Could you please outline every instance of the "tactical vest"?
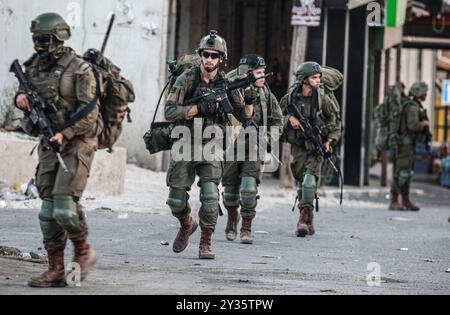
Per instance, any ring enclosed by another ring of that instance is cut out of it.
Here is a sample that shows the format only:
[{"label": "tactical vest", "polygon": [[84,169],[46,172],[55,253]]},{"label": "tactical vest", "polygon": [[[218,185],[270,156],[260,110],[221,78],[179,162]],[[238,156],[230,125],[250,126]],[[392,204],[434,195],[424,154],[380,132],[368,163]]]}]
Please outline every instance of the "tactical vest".
[{"label": "tactical vest", "polygon": [[[293,105],[297,107],[304,117],[310,121],[311,125],[315,125],[321,130],[323,135],[327,135],[329,133],[329,129],[325,123],[325,119],[322,112],[323,105],[324,99],[324,94],[322,96],[319,88],[317,96],[318,99],[316,108],[313,107],[313,96],[306,100],[298,94],[298,88],[295,88],[288,96],[288,103]],[[301,131],[292,129],[287,129],[286,131],[287,141],[292,144],[295,144],[300,146],[304,146],[304,139]]]},{"label": "tactical vest", "polygon": [[401,118],[399,132],[400,143],[405,144],[409,144],[414,143],[417,141],[423,142],[424,139],[421,140],[420,133],[415,133],[408,130],[407,125],[407,111],[411,108],[416,106],[419,110],[419,123],[427,119],[427,115],[426,111],[421,104],[414,100],[409,100],[403,104],[403,110],[401,114]]},{"label": "tactical vest", "polygon": [[[266,126],[268,131],[272,125],[272,115],[273,107],[270,89],[266,81],[264,88],[257,88],[257,99],[254,105],[254,109],[255,113],[254,120],[259,126]],[[227,73],[227,78],[232,82],[240,78],[236,68]],[[233,125],[241,125],[234,117],[229,117],[234,121]],[[241,94],[244,98],[244,88],[239,91]]]},{"label": "tactical vest", "polygon": [[268,131],[272,125],[272,114],[273,110],[272,105],[273,107],[270,89],[266,86],[263,88],[258,88],[257,99],[254,105],[255,116],[254,117],[255,122],[260,126],[266,126]]},{"label": "tactical vest", "polygon": [[[192,69],[194,73],[192,84],[189,90],[186,94],[184,101],[188,101],[189,99],[197,97],[202,95],[202,88],[211,88],[211,89],[215,88],[215,83],[219,78],[219,76],[225,76],[220,70],[214,81],[210,81],[208,84],[201,80],[201,71],[199,66],[197,66]],[[225,125],[227,122],[217,115],[207,117],[203,117],[203,129],[207,127],[207,126],[211,126],[216,124],[221,125]],[[192,120],[188,120],[187,123],[192,125],[193,121]]]},{"label": "tactical vest", "polygon": [[39,59],[37,56],[28,62],[29,65],[26,65],[26,74],[33,90],[35,90],[44,100],[47,106],[45,111],[52,125],[53,130],[58,131],[70,118],[77,110],[78,104],[74,81],[74,77],[79,74],[82,74],[85,69],[81,68],[81,73],[79,73],[80,69],[84,63],[86,68],[90,66],[87,63],[76,55],[73,50],[69,49],[56,63],[57,64],[48,69],[41,70],[39,64]]}]

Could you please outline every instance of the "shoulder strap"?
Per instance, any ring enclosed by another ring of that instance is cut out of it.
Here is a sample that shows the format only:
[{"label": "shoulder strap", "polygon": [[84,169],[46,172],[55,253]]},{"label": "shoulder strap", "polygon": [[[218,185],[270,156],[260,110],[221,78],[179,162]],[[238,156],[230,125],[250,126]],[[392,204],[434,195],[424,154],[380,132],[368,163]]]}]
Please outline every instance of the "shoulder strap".
[{"label": "shoulder strap", "polygon": [[201,71],[199,66],[196,66],[193,68],[194,72],[194,83],[192,87],[190,92],[187,95],[187,99],[190,99],[194,97],[194,94],[198,86],[200,85],[201,81]]},{"label": "shoulder strap", "polygon": [[272,105],[273,107],[271,91],[269,86],[267,82],[265,82],[265,88],[266,86],[265,92],[267,92],[266,97],[267,101],[268,99],[268,104],[267,109],[268,119],[271,120],[272,118],[272,110],[273,112]]},{"label": "shoulder strap", "polygon": [[35,60],[38,56],[37,52],[36,54],[35,52],[30,58],[23,63],[25,67],[29,67]]},{"label": "shoulder strap", "polygon": [[159,98],[152,121],[152,125],[154,124],[156,119],[159,108],[163,97],[166,91],[171,83],[172,78],[169,78],[169,79],[166,84]]},{"label": "shoulder strap", "polygon": [[310,120],[311,124],[315,123],[315,121],[319,106],[319,93],[317,89],[314,89],[313,92],[311,106],[311,113]]},{"label": "shoulder strap", "polygon": [[99,98],[100,92],[100,85],[99,76],[97,72],[93,70],[97,85],[96,92],[96,97],[84,108],[80,111],[73,115],[70,119],[70,120],[63,124],[63,125],[60,129],[60,131],[73,126],[85,117],[94,110],[97,104]]},{"label": "shoulder strap", "polygon": [[93,111],[97,104],[98,99],[97,95],[87,106],[80,111],[73,115],[70,120],[63,124],[64,125],[60,128],[60,132],[61,131],[65,129],[71,127],[77,123],[86,116]]}]

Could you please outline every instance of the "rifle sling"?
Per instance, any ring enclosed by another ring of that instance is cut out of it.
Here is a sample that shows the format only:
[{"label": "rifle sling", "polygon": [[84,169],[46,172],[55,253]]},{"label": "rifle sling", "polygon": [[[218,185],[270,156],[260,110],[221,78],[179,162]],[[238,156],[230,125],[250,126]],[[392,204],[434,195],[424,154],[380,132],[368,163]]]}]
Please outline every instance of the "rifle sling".
[{"label": "rifle sling", "polygon": [[62,131],[67,128],[71,127],[80,121],[84,118],[95,109],[96,105],[97,105],[98,97],[95,97],[87,106],[80,111],[78,112],[70,118],[70,120],[63,124],[63,126],[58,131]]}]

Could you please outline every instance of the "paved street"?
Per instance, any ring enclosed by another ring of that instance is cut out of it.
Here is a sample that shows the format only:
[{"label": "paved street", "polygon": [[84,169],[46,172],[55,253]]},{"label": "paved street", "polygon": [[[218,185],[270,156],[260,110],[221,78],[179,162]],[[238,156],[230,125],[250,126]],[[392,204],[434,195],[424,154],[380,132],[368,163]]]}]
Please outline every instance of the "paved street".
[{"label": "paved street", "polygon": [[[300,239],[294,236],[297,214],[290,212],[296,191],[279,189],[275,180],[266,180],[261,188],[261,199],[257,218],[254,223],[255,241],[252,246],[226,241],[224,231],[227,217],[220,217],[213,243],[216,259],[212,261],[197,260],[200,231],[194,234],[186,251],[176,255],[170,249],[179,225],[164,205],[166,191],[162,180],[165,174],[139,170],[129,166],[126,195],[119,197],[87,196],[86,204],[91,233],[91,240],[98,252],[98,263],[81,288],[50,289],[36,290],[25,286],[27,278],[45,270],[45,265],[4,258],[0,258],[0,294],[241,294],[450,294],[450,273],[445,273],[450,267],[450,225],[447,221],[449,214],[449,191],[430,184],[415,184],[413,188],[414,197],[424,209],[418,212],[387,211],[384,197],[387,190],[346,188],[343,208],[338,207],[337,189],[322,189],[321,209],[316,215],[317,235]],[[0,246],[13,246],[25,252],[36,251],[42,247],[37,217],[38,210],[35,202],[30,209],[0,209]],[[152,176],[157,179],[147,186],[137,185],[141,177]],[[380,270],[380,282],[367,282],[368,274]],[[198,208],[197,189],[192,193],[193,209]],[[66,262],[70,262],[72,249],[66,249]],[[148,193],[140,193],[139,189]]]}]

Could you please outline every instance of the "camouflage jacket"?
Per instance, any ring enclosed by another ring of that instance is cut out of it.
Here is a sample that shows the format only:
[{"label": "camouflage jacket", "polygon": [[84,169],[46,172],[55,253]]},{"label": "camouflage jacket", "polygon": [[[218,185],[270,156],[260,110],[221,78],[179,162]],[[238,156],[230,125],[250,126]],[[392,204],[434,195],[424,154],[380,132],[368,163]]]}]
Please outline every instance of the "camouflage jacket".
[{"label": "camouflage jacket", "polygon": [[399,133],[401,144],[408,144],[416,142],[414,141],[419,141],[425,144],[425,139],[424,135],[427,130],[422,124],[423,120],[428,120],[427,112],[426,111],[420,102],[414,99],[408,99],[403,105],[403,110],[401,116]]},{"label": "camouflage jacket", "polygon": [[[330,138],[337,142],[341,136],[341,122],[339,108],[337,108],[334,102],[330,99],[328,95],[319,92],[319,107],[313,121],[322,133],[323,139]],[[312,112],[312,97],[306,97],[296,92],[295,88],[292,92],[284,96],[281,101],[281,107],[283,110],[284,118],[285,136],[287,141],[292,144],[302,145],[297,139],[302,139],[300,130],[294,130],[288,127],[290,126],[289,119],[290,116],[287,112],[287,107],[291,101],[306,118],[311,118]]]},{"label": "camouflage jacket", "polygon": [[[191,107],[192,106],[183,106],[183,103],[190,99],[201,95],[201,88],[207,88],[214,89],[217,85],[219,79],[226,75],[221,72],[214,79],[207,83],[200,79],[196,78],[200,72],[199,66],[187,70],[179,76],[170,90],[165,103],[165,118],[169,121],[174,121],[178,125],[183,125],[193,128],[193,119],[188,119],[187,114]],[[234,110],[233,115],[240,121],[246,121],[248,119],[245,113],[245,107],[243,97],[238,91],[235,90],[228,93],[229,100]],[[213,125],[217,125],[223,129],[227,123],[227,118],[220,115],[214,115],[212,116],[199,116],[194,118],[203,118],[203,128]]]},{"label": "camouflage jacket", "polygon": [[[45,100],[47,108],[46,112],[55,132],[61,132],[68,141],[76,138],[94,146],[97,146],[97,137],[101,128],[98,123],[99,113],[99,103],[97,100],[97,107],[86,116],[73,125],[63,130],[60,130],[64,123],[70,120],[71,117],[95,100],[97,85],[95,77],[90,65],[81,58],[70,48],[66,47],[62,56],[54,64],[42,66],[38,55],[27,64],[25,73],[33,89]],[[19,93],[24,92],[19,88]]]}]

